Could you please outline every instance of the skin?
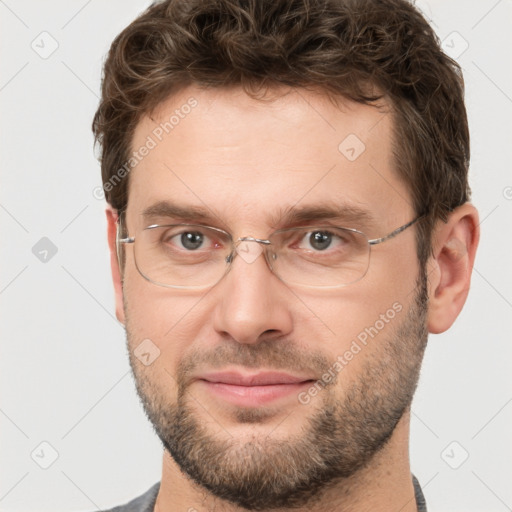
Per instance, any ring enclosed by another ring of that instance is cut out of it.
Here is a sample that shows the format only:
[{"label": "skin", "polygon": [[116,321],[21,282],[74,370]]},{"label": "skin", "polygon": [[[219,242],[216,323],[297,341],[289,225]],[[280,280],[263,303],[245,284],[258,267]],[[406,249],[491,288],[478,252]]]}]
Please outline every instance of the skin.
[{"label": "skin", "polygon": [[[435,228],[432,255],[425,268],[428,310],[421,300],[422,273],[416,255],[414,226],[372,250],[369,270],[361,281],[343,288],[322,291],[288,286],[271,273],[262,256],[250,264],[236,256],[229,274],[208,290],[177,290],[154,285],[141,276],[135,266],[132,247],[126,247],[123,280],[115,252],[116,211],[107,209],[108,231],[118,320],[126,325],[131,362],[140,396],[150,419],[160,423],[159,435],[182,435],[187,457],[206,461],[205,466],[215,465],[216,476],[229,478],[229,469],[243,481],[259,463],[269,475],[277,465],[276,477],[288,471],[282,451],[295,446],[301,450],[296,462],[313,455],[324,439],[307,434],[334,432],[332,443],[324,446],[335,458],[328,463],[339,472],[323,484],[311,485],[310,493],[294,493],[295,502],[255,498],[237,502],[202,482],[193,481],[170,453],[166,438],[161,485],[155,510],[234,511],[248,509],[329,511],[416,510],[409,461],[409,405],[417,380],[427,333],[441,333],[451,326],[466,301],[479,233],[477,212],[471,204],[463,204]],[[372,213],[376,222],[362,226],[355,219],[349,227],[361,229],[371,238],[378,238],[415,218],[407,188],[394,172],[391,145],[392,116],[368,106],[345,102],[336,107],[320,92],[280,90],[266,103],[251,98],[239,89],[202,90],[192,85],[161,104],[151,117],[145,116],[134,131],[133,148],[142,146],[155,127],[193,96],[199,104],[131,171],[126,221],[131,237],[145,227],[140,212],[161,199],[209,209],[215,216],[208,224],[225,229],[234,235],[266,238],[276,227],[277,209],[348,201]],[[231,405],[213,394],[192,377],[213,368],[246,371],[277,369],[320,379],[325,370],[350,348],[351,342],[397,302],[403,309],[306,406],[293,394],[257,408]],[[352,163],[344,157],[337,146],[351,133],[365,143],[366,150]],[[135,348],[148,337],[160,349],[160,357],[146,367],[132,355]],[[360,447],[371,447],[363,454],[347,429],[350,425],[367,436]],[[324,410],[332,412],[331,423],[323,423],[324,430],[311,430],[314,420],[321,418]],[[172,424],[180,410],[185,413],[189,423]],[[222,460],[214,448],[230,447]],[[197,436],[186,440],[186,432],[191,429]],[[333,448],[346,445],[345,452],[335,453]],[[390,408],[396,408],[394,421],[390,421]],[[377,428],[367,428],[373,415]],[[351,402],[362,407],[347,408]]]}]

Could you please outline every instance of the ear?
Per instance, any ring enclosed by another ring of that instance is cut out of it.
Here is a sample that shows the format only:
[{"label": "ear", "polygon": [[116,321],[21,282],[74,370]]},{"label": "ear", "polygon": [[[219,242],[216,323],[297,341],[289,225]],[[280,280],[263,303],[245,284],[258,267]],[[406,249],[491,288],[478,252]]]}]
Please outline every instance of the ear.
[{"label": "ear", "polygon": [[434,230],[432,241],[433,254],[427,264],[429,297],[428,326],[429,332],[435,334],[441,333],[450,328],[462,309],[468,295],[472,270],[479,239],[479,220],[477,211],[473,205],[465,203],[451,213],[446,223],[440,221]]},{"label": "ear", "polygon": [[123,303],[123,290],[122,277],[117,254],[116,237],[117,239],[117,225],[118,215],[116,210],[109,206],[108,206],[106,210],[107,221],[108,239],[112,277],[115,294],[115,310],[117,319],[124,325],[125,321]]}]

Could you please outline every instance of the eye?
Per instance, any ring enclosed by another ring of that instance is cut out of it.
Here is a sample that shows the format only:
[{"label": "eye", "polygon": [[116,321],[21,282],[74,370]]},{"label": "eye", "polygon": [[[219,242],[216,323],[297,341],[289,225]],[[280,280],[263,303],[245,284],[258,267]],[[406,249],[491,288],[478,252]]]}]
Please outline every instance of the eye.
[{"label": "eye", "polygon": [[178,238],[180,245],[184,248],[188,250],[195,250],[201,248],[204,241],[205,237],[202,233],[196,232],[185,232],[181,234],[174,237],[174,238]]},{"label": "eye", "polygon": [[324,230],[316,230],[314,231],[310,231],[304,234],[298,244],[298,247],[302,249],[318,251],[324,251],[330,248],[332,249],[337,247],[344,242],[339,236],[332,232]]},{"label": "eye", "polygon": [[188,252],[198,251],[201,250],[203,251],[217,248],[219,246],[218,242],[214,241],[213,237],[208,235],[205,229],[184,229],[181,227],[179,228],[167,229],[161,238],[162,243],[173,248],[173,249]]},{"label": "eye", "polygon": [[333,241],[333,237],[331,233],[317,231],[310,234],[308,242],[314,249],[321,250],[325,250],[331,245]]}]

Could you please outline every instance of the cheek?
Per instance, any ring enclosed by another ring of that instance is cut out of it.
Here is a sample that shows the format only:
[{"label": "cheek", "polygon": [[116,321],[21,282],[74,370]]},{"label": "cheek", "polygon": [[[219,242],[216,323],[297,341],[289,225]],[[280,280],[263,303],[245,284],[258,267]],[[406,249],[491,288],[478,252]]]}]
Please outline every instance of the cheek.
[{"label": "cheek", "polygon": [[307,318],[315,315],[323,326],[320,332],[325,334],[319,338],[323,346],[319,347],[333,362],[340,356],[347,356],[343,359],[359,361],[350,365],[355,370],[362,361],[374,354],[378,354],[385,343],[392,341],[394,332],[405,319],[405,314],[415,297],[417,270],[415,261],[411,261],[407,270],[388,263],[385,268],[375,264],[373,272],[369,272],[360,282],[335,292],[323,295],[302,295],[301,299],[310,309],[303,308],[302,314],[297,313],[295,325],[296,333],[301,333],[302,327],[307,325]]},{"label": "cheek", "polygon": [[131,351],[135,351],[139,345],[148,340],[155,345],[160,353],[157,366],[165,366],[169,373],[174,374],[175,368],[186,352],[195,341],[202,338],[201,331],[205,325],[205,313],[202,304],[205,292],[201,293],[184,293],[157,286],[143,279],[135,269],[136,276],[132,271],[127,271],[125,279],[124,294],[128,336]]}]

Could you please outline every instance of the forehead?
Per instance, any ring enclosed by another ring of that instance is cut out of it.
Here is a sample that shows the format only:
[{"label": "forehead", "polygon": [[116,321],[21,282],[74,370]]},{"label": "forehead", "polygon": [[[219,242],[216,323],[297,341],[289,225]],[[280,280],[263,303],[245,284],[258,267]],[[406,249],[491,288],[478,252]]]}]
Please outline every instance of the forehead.
[{"label": "forehead", "polygon": [[387,111],[347,101],[335,105],[327,96],[317,92],[293,89],[281,90],[264,100],[252,98],[239,88],[223,89],[202,89],[192,86],[184,89],[161,104],[152,114],[144,117],[135,129],[131,150],[139,154],[138,162],[130,174],[128,216],[137,219],[152,205],[165,201],[185,206],[206,208],[226,224],[263,225],[275,220],[275,211],[288,211],[296,206],[310,207],[339,203],[370,211],[376,218],[380,216],[404,218],[412,211],[407,190],[394,171],[392,147],[392,115]]}]

